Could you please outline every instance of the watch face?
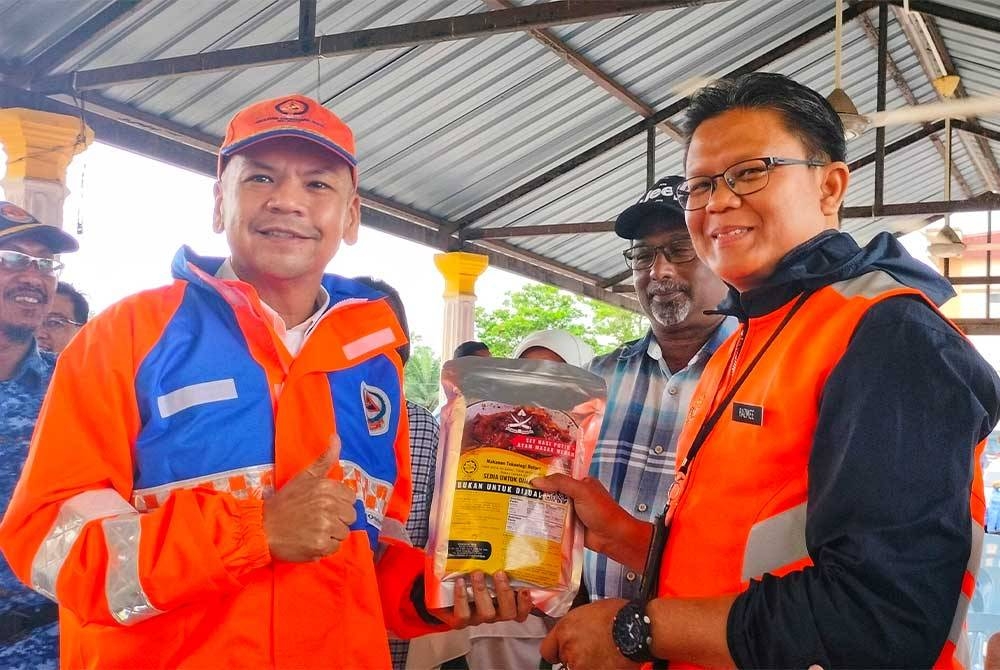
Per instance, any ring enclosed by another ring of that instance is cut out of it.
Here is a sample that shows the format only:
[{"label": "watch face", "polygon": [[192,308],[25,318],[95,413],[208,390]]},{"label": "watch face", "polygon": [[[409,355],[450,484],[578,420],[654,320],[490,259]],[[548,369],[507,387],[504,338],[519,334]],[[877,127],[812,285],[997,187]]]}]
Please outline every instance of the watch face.
[{"label": "watch face", "polygon": [[637,656],[645,659],[648,654],[649,636],[649,623],[644,614],[642,606],[634,602],[630,602],[623,607],[616,616],[613,623],[613,639],[620,653],[631,660],[637,660]]}]

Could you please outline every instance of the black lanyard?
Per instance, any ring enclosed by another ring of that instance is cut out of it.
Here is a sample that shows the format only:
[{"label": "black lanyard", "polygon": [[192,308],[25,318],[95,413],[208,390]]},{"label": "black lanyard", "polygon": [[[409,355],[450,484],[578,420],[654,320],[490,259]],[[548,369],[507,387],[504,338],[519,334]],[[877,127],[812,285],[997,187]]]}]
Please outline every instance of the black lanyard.
[{"label": "black lanyard", "polygon": [[679,467],[669,490],[663,511],[654,520],[654,530],[647,556],[638,598],[643,602],[648,602],[658,585],[660,569],[668,532],[667,518],[672,506],[679,498],[692,463],[712,430],[733,398],[770,346],[795,314],[810,296],[811,292],[802,293],[760,350],[712,413],[701,426],[683,462]]}]

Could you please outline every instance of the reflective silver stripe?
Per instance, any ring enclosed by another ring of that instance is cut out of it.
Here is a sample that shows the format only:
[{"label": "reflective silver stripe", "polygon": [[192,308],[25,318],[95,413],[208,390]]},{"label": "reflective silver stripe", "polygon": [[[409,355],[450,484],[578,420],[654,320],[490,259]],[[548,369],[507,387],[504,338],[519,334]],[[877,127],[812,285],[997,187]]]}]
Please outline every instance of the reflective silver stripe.
[{"label": "reflective silver stripe", "polygon": [[158,486],[134,490],[132,496],[132,503],[140,513],[159,508],[174,491],[187,489],[204,488],[229,493],[239,499],[259,498],[264,500],[274,494],[274,479],[273,464],[268,463],[216,473],[168,483]]},{"label": "reflective silver stripe", "polygon": [[396,342],[396,338],[391,328],[383,328],[344,345],[343,350],[345,357],[349,360],[354,360],[374,350]]},{"label": "reflective silver stripe", "polygon": [[906,287],[884,271],[872,271],[856,277],[832,284],[831,288],[847,297],[857,296],[867,298],[874,298],[886,292]]},{"label": "reflective silver stripe", "polygon": [[165,418],[196,405],[234,399],[238,398],[234,378],[199,383],[187,386],[158,397],[157,404],[161,418]]},{"label": "reflective silver stripe", "polygon": [[107,603],[112,616],[122,625],[133,625],[163,612],[153,607],[143,589],[139,578],[140,516],[134,511],[128,514],[106,519],[102,522],[108,553],[108,562],[105,586]]},{"label": "reflective silver stripe", "polygon": [[385,538],[406,544],[412,547],[412,542],[404,525],[394,518],[388,517],[383,520],[379,535],[380,539]]},{"label": "reflective silver stripe", "polygon": [[962,633],[956,643],[955,657],[959,664],[965,669],[970,670],[973,666],[971,662],[971,651],[968,642],[968,636]]},{"label": "reflective silver stripe", "polygon": [[752,527],[748,536],[743,559],[742,580],[745,581],[802,559],[808,556],[805,537],[806,511],[806,502],[759,522]]},{"label": "reflective silver stripe", "polygon": [[[970,554],[966,569],[971,575],[974,584],[979,569],[985,532],[984,528],[973,520],[971,526],[971,543]],[[948,639],[958,647],[960,642],[965,639],[964,628],[970,603],[970,599],[963,591],[959,597],[949,634]],[[967,662],[968,658],[963,661],[964,668],[970,667]],[[968,654],[968,648],[965,653]]]},{"label": "reflective silver stripe", "polygon": [[33,560],[31,578],[33,588],[40,593],[57,602],[56,583],[63,564],[74,545],[84,525],[90,521],[123,514],[135,514],[135,510],[114,489],[100,489],[81,493],[65,501],[60,508],[53,526],[40,545]]}]

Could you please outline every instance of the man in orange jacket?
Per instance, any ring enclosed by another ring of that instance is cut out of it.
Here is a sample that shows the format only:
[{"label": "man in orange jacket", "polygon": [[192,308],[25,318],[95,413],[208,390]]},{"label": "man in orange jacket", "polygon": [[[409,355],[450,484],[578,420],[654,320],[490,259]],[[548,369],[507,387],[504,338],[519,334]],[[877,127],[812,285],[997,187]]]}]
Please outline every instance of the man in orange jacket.
[{"label": "man in orange jacket", "polygon": [[60,604],[61,664],[68,668],[150,667],[390,668],[386,628],[402,638],[491,620],[524,619],[531,605],[526,593],[514,593],[502,572],[494,575],[494,601],[481,572],[471,575],[472,606],[459,583],[454,610],[427,612],[422,596],[423,553],[409,546],[404,531],[411,495],[408,433],[398,352],[406,337],[380,292],[323,271],[341,244],[356,241],[360,215],[354,140],[349,127],[315,100],[296,95],[253,104],[233,117],[220,152],[213,228],[227,236],[231,254],[227,259],[201,258],[185,247],[174,258],[174,284],[127,298],[89,322],[62,354],[33,439],[29,458],[0,529],[0,545],[19,579]]},{"label": "man in orange jacket", "polygon": [[693,95],[687,114],[686,177],[675,191],[699,257],[730,286],[719,312],[737,316],[741,327],[713,354],[692,397],[678,447],[677,472],[663,519],[654,525],[634,520],[593,483],[555,475],[537,485],[569,494],[587,530],[587,544],[644,574],[654,599],[605,600],[570,611],[541,645],[544,657],[578,669],[622,667],[666,658],[671,669],[695,666],[717,668],[970,667],[963,627],[974,584],[983,532],[984,504],[979,458],[984,441],[1000,416],[1000,378],[935,306],[955,294],[944,278],[910,256],[888,232],[862,247],[839,229],[839,212],[849,182],[844,135],[838,116],[821,95],[781,75],[756,73],[714,83]]}]

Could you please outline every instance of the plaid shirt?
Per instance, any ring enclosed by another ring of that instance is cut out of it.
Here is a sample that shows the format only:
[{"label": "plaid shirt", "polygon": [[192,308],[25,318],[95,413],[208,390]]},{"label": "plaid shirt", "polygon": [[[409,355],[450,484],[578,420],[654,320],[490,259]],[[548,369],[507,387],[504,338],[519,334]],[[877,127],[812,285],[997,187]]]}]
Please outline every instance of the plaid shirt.
[{"label": "plaid shirt", "polygon": [[[677,440],[684,422],[687,406],[705,365],[713,353],[737,327],[737,321],[730,316],[714,332],[685,368],[672,374],[663,361],[659,345],[650,330],[642,339],[625,344],[608,354],[596,358],[588,365],[591,371],[605,379],[608,385],[608,405],[589,474],[600,480],[622,507],[639,519],[650,522],[662,509],[674,474]],[[592,601],[607,598],[630,598],[637,597],[641,576],[600,554],[587,550],[585,554],[584,579]]]},{"label": "plaid shirt", "polygon": [[[409,427],[411,466],[413,489],[413,496],[410,514],[405,527],[414,547],[424,547],[428,539],[430,507],[434,489],[439,432],[438,422],[427,409],[406,400]],[[390,640],[393,667],[399,670],[405,668],[409,643],[406,641]]]}]

